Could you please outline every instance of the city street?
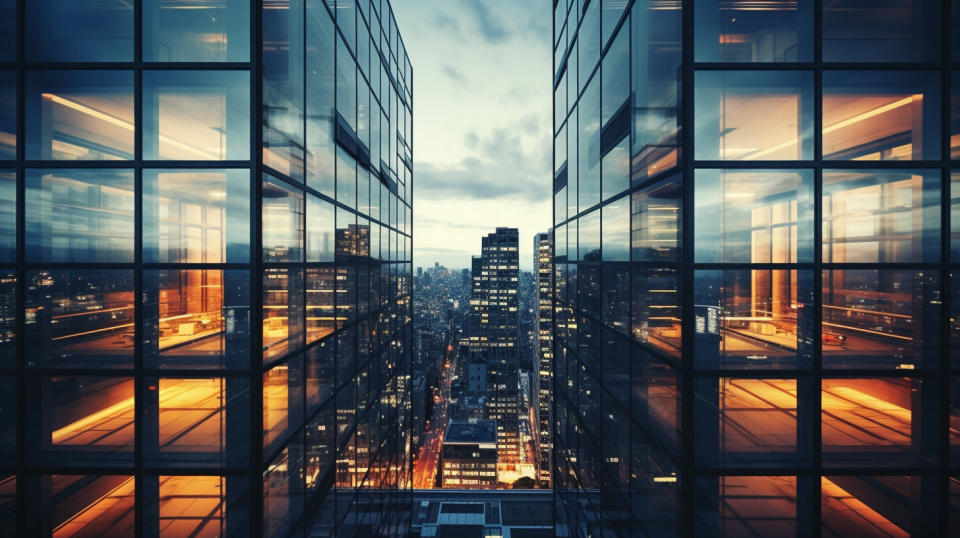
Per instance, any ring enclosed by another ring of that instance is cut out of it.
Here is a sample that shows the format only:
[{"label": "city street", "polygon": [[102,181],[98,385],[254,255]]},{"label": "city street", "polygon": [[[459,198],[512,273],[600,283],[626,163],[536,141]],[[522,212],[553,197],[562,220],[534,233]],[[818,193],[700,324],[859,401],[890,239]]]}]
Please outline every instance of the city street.
[{"label": "city street", "polygon": [[414,462],[413,479],[414,488],[426,489],[435,487],[435,479],[440,457],[440,453],[447,422],[447,408],[450,398],[451,382],[456,370],[457,350],[454,339],[448,336],[444,360],[444,366],[441,374],[439,402],[435,402],[429,422],[430,426],[424,435],[424,440],[419,454]]}]

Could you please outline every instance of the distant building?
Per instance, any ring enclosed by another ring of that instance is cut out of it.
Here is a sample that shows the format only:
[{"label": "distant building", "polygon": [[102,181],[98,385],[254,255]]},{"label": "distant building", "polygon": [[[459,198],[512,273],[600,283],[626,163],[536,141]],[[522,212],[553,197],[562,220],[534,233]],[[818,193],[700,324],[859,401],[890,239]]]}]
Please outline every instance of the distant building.
[{"label": "distant building", "polygon": [[538,468],[538,480],[545,486],[549,486],[551,479],[552,444],[551,425],[552,372],[553,364],[553,286],[552,282],[553,262],[553,234],[551,228],[550,232],[535,234],[533,247],[535,290],[537,297],[537,314],[535,318],[538,347],[536,361],[537,365],[536,376],[536,400],[538,419],[536,426],[536,442],[539,455]]},{"label": "distant building", "polygon": [[418,278],[423,276],[423,268],[422,266],[418,266],[416,269],[416,275]]},{"label": "distant building", "polygon": [[451,421],[446,430],[441,452],[442,488],[489,489],[497,489],[497,466],[498,462],[497,425],[495,420],[479,420],[475,421]]}]

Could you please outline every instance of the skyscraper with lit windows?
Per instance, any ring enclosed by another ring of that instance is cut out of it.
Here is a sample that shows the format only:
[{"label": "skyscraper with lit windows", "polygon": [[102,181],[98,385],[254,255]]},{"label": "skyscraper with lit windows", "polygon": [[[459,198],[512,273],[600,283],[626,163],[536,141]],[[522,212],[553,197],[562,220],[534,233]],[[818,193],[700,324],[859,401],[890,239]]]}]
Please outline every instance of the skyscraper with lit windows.
[{"label": "skyscraper with lit windows", "polygon": [[387,0],[274,0],[98,2],[0,0],[0,281],[0,517],[3,528],[23,536],[132,535],[288,536],[306,533],[394,535],[404,531],[409,493],[410,258],[412,231],[412,69]]},{"label": "skyscraper with lit windows", "polygon": [[536,443],[539,451],[538,474],[537,478],[541,486],[549,487],[552,473],[552,428],[551,413],[553,385],[553,240],[552,231],[534,235],[533,246],[534,288],[537,300],[535,324],[535,330],[537,341],[537,355],[534,362],[536,366],[537,414],[538,422]]},{"label": "skyscraper with lit windows", "polygon": [[806,2],[714,0],[560,0],[554,2],[554,64],[555,388],[555,492],[559,535],[810,536],[945,536],[960,533],[957,427],[960,387],[954,319],[960,304],[955,283],[957,154],[960,36],[960,5],[953,1]]}]

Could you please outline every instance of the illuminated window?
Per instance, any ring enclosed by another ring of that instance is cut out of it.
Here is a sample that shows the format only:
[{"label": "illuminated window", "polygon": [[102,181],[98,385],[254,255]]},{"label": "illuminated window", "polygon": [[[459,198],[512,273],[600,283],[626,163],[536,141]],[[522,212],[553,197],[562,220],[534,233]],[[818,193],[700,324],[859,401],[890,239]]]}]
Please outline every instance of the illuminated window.
[{"label": "illuminated window", "polygon": [[40,499],[34,499],[41,515],[28,523],[30,536],[103,536],[108,535],[135,536],[135,478],[128,475],[42,475],[30,477],[31,483],[44,493]]},{"label": "illuminated window", "polygon": [[266,451],[275,443],[282,440],[299,425],[303,423],[304,384],[303,365],[303,355],[298,355],[291,358],[285,363],[274,367],[267,372],[263,374],[263,404],[262,409],[263,431],[263,446]]},{"label": "illuminated window", "polygon": [[[808,501],[802,497],[798,500],[798,482],[809,484],[807,477],[781,476],[720,476],[716,477],[697,477],[696,482],[698,503],[696,508],[697,514],[697,536],[794,536],[800,534],[801,519],[809,518],[808,512],[799,507]],[[800,491],[810,491],[808,485]]]},{"label": "illuminated window", "polygon": [[809,61],[813,60],[813,4],[803,0],[761,0],[757,1],[731,0],[696,0],[695,34],[696,38],[695,48],[696,60],[703,62],[786,62]]},{"label": "illuminated window", "polygon": [[[936,535],[936,508],[938,500],[926,492],[937,491],[937,484],[933,482],[934,477],[911,476],[846,476],[833,475],[821,477],[820,492],[820,536],[832,538],[854,535],[899,538]],[[923,516],[910,518],[910,513]]]},{"label": "illuminated window", "polygon": [[304,311],[303,275],[300,269],[265,269],[263,285],[263,356],[266,360],[296,349],[303,345],[304,331]]},{"label": "illuminated window", "polygon": [[143,30],[143,52],[145,61],[173,62],[180,61],[203,62],[248,62],[250,51],[249,5],[247,1],[223,0],[181,0],[177,2],[152,2],[145,6]]},{"label": "illuminated window", "polygon": [[292,262],[303,261],[304,225],[304,193],[280,180],[266,176],[263,183],[262,216],[262,234],[263,260],[270,262]]}]

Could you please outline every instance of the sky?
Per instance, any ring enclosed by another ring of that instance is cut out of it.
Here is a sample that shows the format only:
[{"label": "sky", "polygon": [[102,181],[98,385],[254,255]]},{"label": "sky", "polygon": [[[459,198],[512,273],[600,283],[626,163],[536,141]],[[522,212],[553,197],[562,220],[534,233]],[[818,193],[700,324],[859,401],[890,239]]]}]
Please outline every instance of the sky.
[{"label": "sky", "polygon": [[533,236],[548,229],[552,219],[552,141],[551,42],[552,6],[550,0],[392,0],[395,16],[413,68],[414,90],[414,266],[430,267],[437,261],[450,268],[469,268],[471,255],[480,255],[481,237],[501,226],[520,228],[520,269],[532,270]]}]

